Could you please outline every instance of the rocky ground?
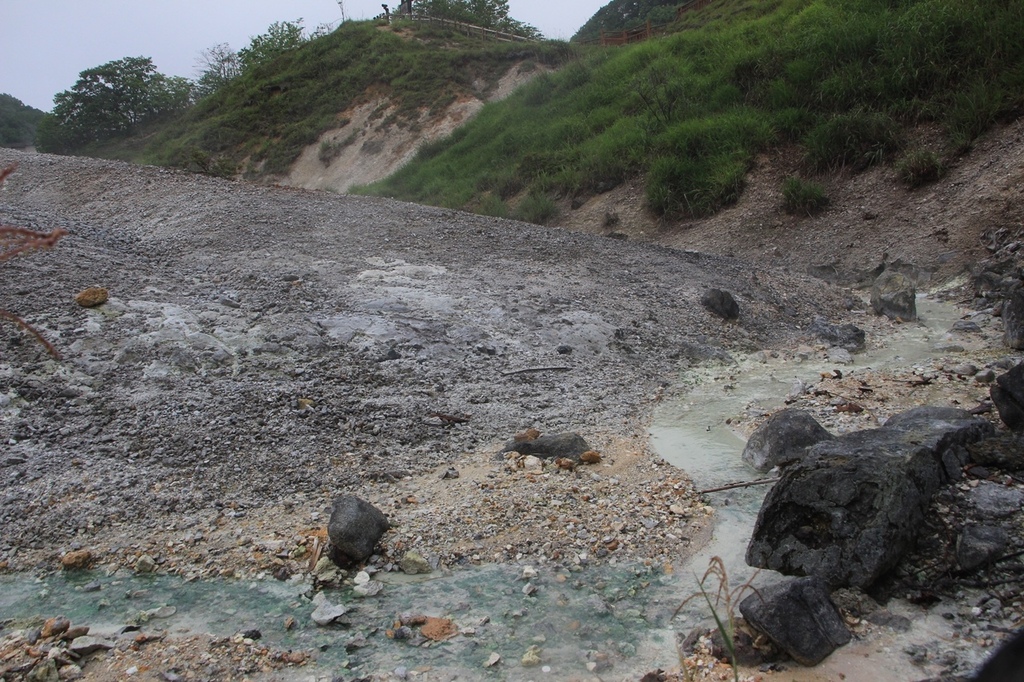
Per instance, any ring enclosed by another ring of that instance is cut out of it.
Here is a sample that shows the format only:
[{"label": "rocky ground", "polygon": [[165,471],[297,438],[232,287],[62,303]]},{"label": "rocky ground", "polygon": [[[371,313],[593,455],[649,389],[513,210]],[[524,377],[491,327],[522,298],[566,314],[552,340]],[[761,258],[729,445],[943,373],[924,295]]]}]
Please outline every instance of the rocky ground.
[{"label": "rocky ground", "polygon": [[[806,329],[816,315],[865,327],[871,339],[883,338],[893,323],[863,316],[861,296],[808,277],[737,260],[382,200],[279,188],[259,188],[153,168],[0,150],[0,165],[20,164],[0,191],[0,223],[41,230],[68,229],[56,248],[15,258],[0,265],[0,307],[22,316],[55,345],[60,360],[11,323],[0,327],[0,433],[7,445],[0,457],[0,563],[11,573],[58,571],[64,566],[165,573],[187,577],[282,578],[308,573],[321,550],[328,505],[340,493],[356,494],[380,507],[394,524],[371,567],[390,572],[409,549],[439,568],[496,562],[570,568],[631,563],[656,567],[679,562],[705,541],[714,513],[686,476],[651,453],[645,432],[654,406],[671,393],[678,368],[725,351],[738,357],[825,353]],[[974,378],[1000,357],[998,318],[986,312],[979,335],[939,364],[881,377],[822,377],[821,392],[801,391],[795,399],[817,403],[829,428],[852,428],[923,400],[919,377],[927,374],[937,400],[975,407],[985,395],[984,380]],[[116,679],[128,669],[156,671],[158,661],[183,660],[179,679],[242,679],[305,663],[242,638],[198,639],[130,643],[103,664],[84,668],[88,679]],[[569,471],[499,454],[504,443],[526,428],[581,434],[602,459]],[[712,286],[733,292],[741,308],[739,322],[724,322],[701,307],[700,298]],[[75,304],[74,295],[92,285],[108,289],[110,299],[93,309]],[[836,395],[864,409],[837,411]],[[735,426],[753,428],[760,415],[750,413]],[[193,662],[200,659],[222,663],[215,673]],[[955,371],[964,362],[976,363],[974,375]]]}]

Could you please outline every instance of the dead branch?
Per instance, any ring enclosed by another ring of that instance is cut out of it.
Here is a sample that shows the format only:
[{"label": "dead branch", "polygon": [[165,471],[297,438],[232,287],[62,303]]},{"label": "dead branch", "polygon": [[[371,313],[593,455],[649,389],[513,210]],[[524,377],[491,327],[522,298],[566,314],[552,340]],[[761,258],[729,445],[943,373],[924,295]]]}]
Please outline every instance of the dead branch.
[{"label": "dead branch", "polygon": [[571,368],[567,366],[547,366],[545,367],[523,368],[524,369],[513,370],[502,372],[502,376],[508,376],[525,373],[552,371],[569,371]]},{"label": "dead branch", "polygon": [[776,477],[774,478],[760,479],[752,481],[735,483],[713,488],[696,491],[701,494],[724,491],[734,489],[750,487],[778,482],[781,477]]},{"label": "dead branch", "polygon": [[[19,254],[34,250],[51,248],[68,232],[58,228],[46,233],[10,226],[0,225],[0,261],[5,261]],[[11,321],[34,336],[54,358],[60,359],[60,355],[52,344],[48,341],[35,329],[23,319],[16,314],[0,309],[0,318]],[[16,163],[0,170],[0,186],[17,167]]]}]

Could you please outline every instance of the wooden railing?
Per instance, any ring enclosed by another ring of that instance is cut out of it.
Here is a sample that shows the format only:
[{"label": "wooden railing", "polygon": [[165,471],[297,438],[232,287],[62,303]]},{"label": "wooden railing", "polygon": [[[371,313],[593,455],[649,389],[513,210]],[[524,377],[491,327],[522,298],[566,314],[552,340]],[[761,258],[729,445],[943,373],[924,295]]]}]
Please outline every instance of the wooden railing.
[{"label": "wooden railing", "polygon": [[404,19],[427,23],[433,25],[457,31],[471,37],[479,37],[484,39],[508,42],[538,42],[537,40],[518,35],[486,28],[462,22],[446,19],[417,14],[412,15],[396,14],[392,19]]}]

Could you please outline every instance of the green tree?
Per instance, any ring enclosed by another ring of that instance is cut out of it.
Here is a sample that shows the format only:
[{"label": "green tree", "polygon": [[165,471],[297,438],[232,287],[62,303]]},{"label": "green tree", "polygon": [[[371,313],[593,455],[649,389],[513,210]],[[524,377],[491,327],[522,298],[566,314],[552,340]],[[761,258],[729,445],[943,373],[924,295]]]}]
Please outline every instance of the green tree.
[{"label": "green tree", "polygon": [[22,146],[32,144],[37,126],[44,112],[26,105],[16,98],[7,94],[0,94],[0,146]]},{"label": "green tree", "polygon": [[238,53],[232,50],[228,44],[222,43],[201,51],[196,63],[198,77],[194,85],[196,98],[201,98],[213,93],[240,75],[241,71],[241,64]]},{"label": "green tree", "polygon": [[141,122],[187,108],[192,103],[192,87],[188,80],[180,77],[168,77],[158,73],[149,57],[128,57],[81,72],[78,80],[71,90],[62,91],[55,96],[53,112],[40,122],[37,143],[42,151],[63,152],[85,144],[131,133]]},{"label": "green tree", "polygon": [[238,60],[242,70],[247,71],[268,63],[283,53],[299,47],[305,42],[301,18],[293,22],[275,22],[268,29],[266,33],[251,38],[249,46],[238,51]]},{"label": "green tree", "polygon": [[458,21],[536,39],[541,37],[540,32],[534,27],[509,17],[509,5],[507,0],[416,0],[414,7],[417,12],[434,17]]}]

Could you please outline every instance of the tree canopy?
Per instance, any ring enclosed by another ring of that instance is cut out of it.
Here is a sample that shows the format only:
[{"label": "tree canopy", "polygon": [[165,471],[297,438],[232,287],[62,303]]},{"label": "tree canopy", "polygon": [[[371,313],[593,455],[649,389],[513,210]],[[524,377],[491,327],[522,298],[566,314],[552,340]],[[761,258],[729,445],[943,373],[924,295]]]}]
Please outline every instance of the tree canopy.
[{"label": "tree canopy", "polygon": [[0,94],[0,146],[19,146],[31,145],[34,139],[36,128],[40,120],[44,116],[44,112],[24,104],[16,98],[7,94]]},{"label": "tree canopy", "polygon": [[182,110],[191,104],[193,97],[191,82],[181,77],[169,77],[159,73],[149,57],[127,57],[81,72],[73,88],[57,94],[54,99],[54,110],[40,122],[37,142],[42,151],[60,152],[89,143],[129,134],[141,123],[166,114]]},{"label": "tree canopy", "polygon": [[415,11],[434,17],[458,21],[531,38],[540,38],[540,32],[534,27],[509,17],[509,0],[415,0],[414,5]]}]

